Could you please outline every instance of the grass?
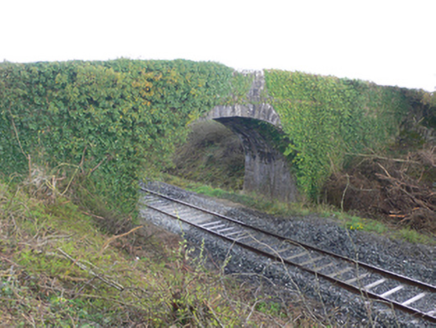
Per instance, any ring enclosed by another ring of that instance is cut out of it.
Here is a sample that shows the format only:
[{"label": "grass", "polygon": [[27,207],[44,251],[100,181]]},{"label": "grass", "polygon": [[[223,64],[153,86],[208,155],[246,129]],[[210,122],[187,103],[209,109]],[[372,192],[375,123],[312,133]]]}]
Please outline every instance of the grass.
[{"label": "grass", "polygon": [[403,228],[385,224],[377,220],[365,218],[363,218],[345,213],[337,212],[333,214],[342,221],[343,226],[350,230],[360,230],[368,232],[372,232],[377,234],[386,236],[392,239],[396,239],[416,244],[436,245],[436,239],[430,236],[409,228],[407,227]]},{"label": "grass", "polygon": [[[298,326],[318,325],[317,321],[303,316],[301,312],[275,311],[277,305],[268,309],[264,307],[256,308],[257,301],[268,300],[269,296],[252,297],[251,289],[221,274],[223,267],[210,271],[204,265],[206,259],[202,252],[195,257],[185,241],[168,246],[147,226],[139,227],[129,226],[128,231],[117,235],[104,234],[105,218],[87,214],[69,199],[23,189],[19,186],[10,186],[0,181],[0,326],[27,327],[91,327],[95,326],[110,327],[132,326],[143,327],[204,327],[278,326],[292,323]],[[282,304],[281,308],[288,308]]]},{"label": "grass", "polygon": [[416,243],[432,245],[436,245],[436,240],[428,235],[424,235],[416,231],[409,228],[403,228],[395,232],[396,237],[402,240],[405,240],[411,243]]}]

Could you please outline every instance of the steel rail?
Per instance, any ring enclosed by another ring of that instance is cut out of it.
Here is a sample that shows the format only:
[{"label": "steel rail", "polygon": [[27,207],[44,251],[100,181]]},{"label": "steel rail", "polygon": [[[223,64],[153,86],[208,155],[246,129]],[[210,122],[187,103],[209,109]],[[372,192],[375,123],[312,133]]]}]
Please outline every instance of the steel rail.
[{"label": "steel rail", "polygon": [[374,271],[381,275],[391,278],[394,277],[396,280],[425,289],[432,292],[436,293],[436,286],[423,282],[377,267],[370,264],[353,259],[328,251],[319,248],[315,246],[273,233],[247,224],[243,222],[226,216],[177,199],[172,198],[154,191],[141,187],[142,191],[150,193],[169,200],[195,209],[203,212],[223,219],[271,236],[284,241],[288,241],[292,243],[317,252],[323,253],[328,255],[348,262],[363,268]]},{"label": "steel rail", "polygon": [[[306,267],[301,264],[287,260],[276,254],[272,254],[234,239],[226,236],[207,228],[184,219],[179,216],[168,212],[151,205],[147,205],[147,207],[202,230],[266,257],[298,268],[302,270],[323,278],[341,287],[357,294],[381,301],[387,304],[391,304],[393,307],[429,321],[436,323],[436,317],[430,315],[419,310],[382,296],[372,292],[342,281],[331,276]],[[356,268],[361,267],[386,277],[436,293],[436,286],[435,286],[370,265],[332,252],[323,250],[315,246],[301,242],[251,226],[243,222],[180,200],[172,198],[157,192],[141,187],[141,191],[151,194],[205,213],[239,225],[244,227],[290,243],[295,246],[299,246],[308,249],[354,264]]]}]

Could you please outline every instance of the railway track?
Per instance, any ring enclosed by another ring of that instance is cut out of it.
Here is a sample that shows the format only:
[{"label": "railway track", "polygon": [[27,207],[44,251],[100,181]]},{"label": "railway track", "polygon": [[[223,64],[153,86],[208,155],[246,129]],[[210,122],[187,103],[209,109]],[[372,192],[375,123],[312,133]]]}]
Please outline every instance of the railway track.
[{"label": "railway track", "polygon": [[144,199],[147,206],[174,219],[179,220],[218,237],[284,264],[293,266],[329,281],[354,293],[383,302],[391,307],[411,314],[432,323],[436,323],[436,286],[432,285],[349,258],[320,249],[315,246],[299,242],[246,224],[240,221],[170,197],[142,187],[141,189],[146,195]]}]

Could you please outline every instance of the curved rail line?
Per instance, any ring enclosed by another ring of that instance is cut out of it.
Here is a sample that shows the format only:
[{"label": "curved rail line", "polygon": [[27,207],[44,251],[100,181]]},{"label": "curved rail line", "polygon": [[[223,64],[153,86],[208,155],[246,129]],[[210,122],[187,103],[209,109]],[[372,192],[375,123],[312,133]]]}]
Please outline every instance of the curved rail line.
[{"label": "curved rail line", "polygon": [[269,258],[295,267],[323,278],[339,286],[357,294],[383,302],[395,308],[421,318],[430,322],[436,323],[436,286],[432,285],[349,258],[273,233],[251,226],[245,223],[234,219],[156,192],[142,187],[140,190],[148,194],[145,198],[147,207],[233,243]]}]

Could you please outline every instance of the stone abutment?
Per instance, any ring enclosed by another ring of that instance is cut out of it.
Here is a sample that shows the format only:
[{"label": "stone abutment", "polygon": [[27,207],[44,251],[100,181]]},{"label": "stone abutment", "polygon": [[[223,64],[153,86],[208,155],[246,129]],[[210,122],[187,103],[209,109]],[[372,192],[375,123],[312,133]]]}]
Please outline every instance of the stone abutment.
[{"label": "stone abutment", "polygon": [[231,129],[241,139],[245,154],[245,167],[244,188],[245,192],[255,192],[268,198],[288,202],[296,201],[297,195],[296,182],[291,173],[291,165],[279,149],[282,145],[277,144],[284,139],[276,136],[281,134],[281,121],[279,115],[268,102],[268,98],[265,94],[265,80],[263,71],[249,71],[241,73],[252,76],[253,81],[250,89],[243,104],[216,106],[199,120],[216,120]]}]

